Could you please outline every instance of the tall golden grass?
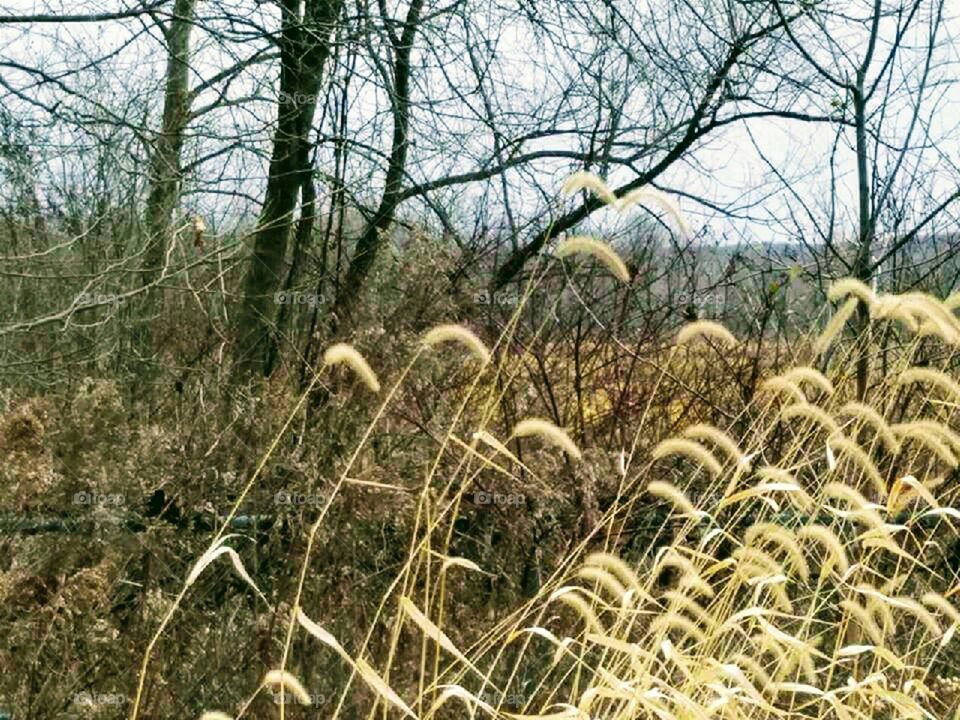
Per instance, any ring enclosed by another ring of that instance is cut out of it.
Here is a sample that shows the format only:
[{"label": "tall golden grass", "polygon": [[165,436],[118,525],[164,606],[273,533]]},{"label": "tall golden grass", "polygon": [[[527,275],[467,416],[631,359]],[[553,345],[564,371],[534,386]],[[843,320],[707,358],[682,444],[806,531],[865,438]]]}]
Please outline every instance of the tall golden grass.
[{"label": "tall golden grass", "polygon": [[[401,384],[414,372],[423,349],[462,358],[464,348],[480,361],[431,462],[423,468],[405,563],[397,569],[362,640],[347,646],[314,619],[303,589],[312,551],[333,495],[312,527],[301,562],[300,583],[290,603],[280,662],[247,697],[209,711],[208,717],[245,717],[256,695],[276,686],[309,703],[309,692],[293,669],[324,653],[340,660],[347,678],[322,717],[342,718],[348,698],[364,697],[368,717],[601,718],[611,720],[642,718],[947,718],[944,694],[934,692],[939,671],[955,651],[957,578],[943,565],[942,531],[960,519],[942,477],[956,468],[960,437],[951,427],[960,390],[947,372],[911,366],[919,343],[941,342],[944,367],[952,358],[956,324],[951,308],[928,296],[881,297],[849,278],[834,285],[828,296],[846,302],[809,346],[811,358],[833,345],[828,368],[798,366],[772,378],[727,428],[695,424],[683,436],[642,443],[651,418],[644,414],[621,458],[616,497],[528,601],[498,619],[470,646],[458,647],[450,627],[470,619],[448,617],[454,574],[487,572],[484,564],[451,555],[452,522],[483,471],[493,468],[519,486],[530,480],[536,458],[550,458],[555,472],[583,473],[587,455],[561,426],[539,417],[515,421],[511,451],[491,431],[499,401],[519,376],[505,347],[517,325],[512,321],[491,349],[462,327],[437,327],[396,379],[334,487],[336,496]],[[844,324],[859,302],[869,303],[873,323],[900,322],[907,333],[891,373],[870,379],[868,398],[855,401],[850,370],[858,353],[870,350],[858,338],[844,338]],[[141,717],[142,691],[153,653],[196,577],[224,553],[243,575],[243,562],[222,531],[198,561],[144,655],[131,719]],[[597,241],[567,241],[560,256],[581,252],[625,281],[630,277],[613,249]],[[677,346],[703,338],[722,351],[737,340],[720,324],[700,322],[679,331]],[[380,389],[376,375],[356,349],[339,345],[325,356],[326,365],[345,363],[374,391]],[[656,508],[658,519],[642,552],[622,557],[624,528]],[[566,190],[591,189],[610,203],[619,202],[599,179],[584,174],[567,183]],[[661,376],[681,376],[685,352],[673,352]],[[283,693],[276,712],[281,719],[292,715]],[[387,637],[386,651],[372,652],[373,639]],[[520,463],[520,448],[537,448]],[[924,321],[934,328],[933,337],[920,331]],[[307,642],[311,656],[295,655]]]}]

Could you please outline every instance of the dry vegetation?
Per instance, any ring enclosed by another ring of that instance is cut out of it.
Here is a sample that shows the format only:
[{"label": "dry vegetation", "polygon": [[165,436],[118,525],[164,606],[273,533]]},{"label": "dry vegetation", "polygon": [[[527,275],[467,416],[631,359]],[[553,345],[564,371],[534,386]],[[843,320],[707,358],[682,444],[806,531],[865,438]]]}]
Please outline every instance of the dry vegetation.
[{"label": "dry vegetation", "polygon": [[[639,344],[612,334],[580,344],[548,343],[551,313],[530,313],[528,305],[559,265],[574,296],[601,270],[627,283],[630,270],[610,246],[579,236],[560,245],[532,276],[514,308],[478,333],[456,322],[426,328],[391,320],[386,331],[329,347],[300,393],[283,373],[249,394],[221,385],[216,372],[196,378],[173,404],[123,395],[116,382],[93,378],[62,391],[9,399],[0,425],[3,507],[34,513],[72,511],[82,541],[34,531],[2,539],[8,557],[0,571],[0,693],[27,717],[299,717],[775,718],[949,718],[958,714],[955,594],[958,587],[956,484],[960,435],[953,429],[960,388],[953,375],[960,330],[953,299],[879,295],[853,279],[832,284],[818,333],[751,347],[715,321],[698,321]],[[870,357],[866,397],[857,398],[856,369],[862,356]],[[591,322],[606,327],[606,304],[587,307]],[[855,333],[854,311],[868,309],[866,330]],[[146,496],[158,507],[133,507]],[[568,293],[553,293],[554,311]]]},{"label": "dry vegetation", "polygon": [[[366,694],[369,709],[420,717],[452,717],[466,710],[492,716],[632,718],[781,717],[952,717],[957,708],[949,678],[954,636],[960,617],[950,598],[956,591],[950,543],[959,512],[950,506],[960,438],[950,427],[960,390],[949,374],[910,364],[923,340],[905,342],[886,377],[872,385],[868,403],[853,402],[844,373],[850,354],[871,349],[867,342],[843,347],[826,376],[808,365],[792,368],[765,383],[768,393],[741,411],[729,433],[708,425],[691,427],[686,438],[665,439],[648,455],[636,451],[647,425],[641,420],[634,441],[620,461],[617,498],[528,603],[501,618],[476,641],[462,636],[462,574],[484,574],[483,565],[449,554],[451,522],[477,477],[496,472],[516,486],[540,478],[536,471],[483,429],[491,421],[483,411],[475,434],[462,411],[441,443],[436,462],[455,449],[461,458],[442,476],[432,464],[421,487],[407,561],[382,599],[366,640],[349,648],[311,619],[311,602],[299,590],[290,605],[287,638],[279,668],[266,674],[258,692],[285,687],[293,703],[311,701],[292,668],[306,670],[316,653],[334,654],[352,671],[332,714],[339,715],[347,698]],[[857,293],[879,319],[893,315],[909,329],[926,326],[947,347],[955,346],[960,324],[943,304],[931,298],[875,298],[847,280],[834,286],[834,294]],[[623,529],[645,505],[665,501],[671,512],[643,553],[624,559]],[[582,455],[564,431],[544,420],[524,420],[512,436],[536,436],[578,462]],[[677,342],[737,343],[721,325],[702,321],[682,329]],[[483,362],[488,356],[475,337],[446,328],[431,333],[460,341]],[[320,647],[299,657],[288,651],[295,634],[311,635]],[[372,654],[368,641],[379,632],[390,636],[388,648]],[[825,349],[842,329],[832,322],[815,344]],[[470,390],[463,402],[491,407],[496,401]],[[681,373],[684,348],[663,369]],[[370,373],[360,359],[347,356],[361,377]],[[582,247],[615,268],[605,252]],[[484,372],[511,373],[502,365]]]},{"label": "dry vegetation", "polygon": [[463,0],[13,0],[0,18],[0,720],[243,719],[739,720],[766,718],[960,720],[960,498],[960,272],[956,0],[479,1]]},{"label": "dry vegetation", "polygon": [[[463,610],[470,579],[487,573],[480,562],[450,553],[453,522],[478,479],[499,474],[510,488],[552,484],[534,459],[523,461],[488,431],[497,397],[479,390],[486,372],[512,377],[509,364],[483,365],[464,398],[420,484],[379,488],[384,493],[413,490],[417,497],[406,560],[384,594],[363,641],[347,641],[315,622],[316,604],[300,586],[285,608],[287,628],[280,660],[232,717],[244,715],[262,693],[281,692],[281,717],[312,701],[309,677],[319,655],[337,659],[350,675],[322,711],[338,717],[346,706],[415,717],[500,716],[623,718],[786,717],[952,717],[958,708],[950,674],[960,614],[950,599],[957,589],[951,554],[960,512],[951,507],[960,437],[951,427],[960,386],[941,370],[910,365],[926,340],[905,338],[885,377],[872,383],[868,403],[855,402],[845,372],[854,354],[871,350],[867,339],[841,345],[825,375],[811,366],[797,366],[769,379],[761,396],[742,410],[727,430],[700,424],[646,452],[648,425],[642,417],[617,467],[615,502],[593,518],[588,533],[569,549],[535,596],[512,612],[487,620]],[[834,285],[832,295],[857,294],[881,323],[892,316],[910,330],[927,325],[950,359],[960,324],[940,301],[925,297],[877,298],[851,280]],[[519,422],[511,437],[537,438],[543,449],[556,448],[569,472],[580,473],[581,452],[564,431],[543,419]],[[689,371],[686,345],[702,342],[736,345],[733,335],[716,323],[698,322],[684,328],[661,376]],[[623,540],[625,528],[652,503],[666,504],[670,515],[652,531],[642,552],[630,552]],[[450,363],[472,353],[483,364],[491,356],[470,332],[445,326],[428,333],[428,345],[451,339]],[[372,387],[372,371],[355,352],[345,351],[328,360],[343,360]],[[308,575],[315,539],[325,520],[323,512],[311,528],[300,579]],[[226,547],[221,536],[199,560],[186,586]],[[843,330],[832,321],[813,345],[826,349]],[[379,417],[407,378],[404,370],[385,394]],[[607,253],[585,244],[581,248],[616,269]],[[343,469],[336,491],[348,484],[353,462]],[[489,624],[480,634],[467,626]],[[141,678],[149,677],[149,654]]]}]

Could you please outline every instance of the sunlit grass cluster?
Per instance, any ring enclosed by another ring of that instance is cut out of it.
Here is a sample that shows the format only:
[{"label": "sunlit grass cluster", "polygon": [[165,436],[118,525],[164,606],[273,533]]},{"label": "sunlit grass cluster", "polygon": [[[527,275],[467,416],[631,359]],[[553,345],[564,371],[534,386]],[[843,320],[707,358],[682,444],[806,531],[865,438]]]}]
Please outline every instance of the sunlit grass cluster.
[{"label": "sunlit grass cluster", "polygon": [[[949,687],[960,614],[953,604],[957,587],[950,556],[960,512],[952,507],[960,437],[953,428],[960,386],[942,367],[948,367],[960,336],[953,303],[918,294],[883,296],[849,278],[832,285],[828,298],[841,304],[817,335],[797,342],[810,349],[810,363],[773,375],[724,427],[693,423],[675,438],[648,438],[653,419],[645,412],[617,461],[616,496],[526,603],[494,619],[449,617],[456,574],[488,574],[483,563],[450,554],[455,518],[480,477],[497,476],[534,493],[555,479],[538,471],[538,459],[553,457],[552,471],[579,477],[587,472],[585,452],[565,429],[542,417],[520,418],[499,438],[498,402],[521,375],[503,349],[514,333],[522,302],[497,344],[489,348],[469,329],[449,324],[430,330],[404,369],[381,387],[375,372],[355,348],[341,344],[329,350],[314,383],[333,365],[345,364],[382,402],[306,538],[297,591],[287,604],[279,664],[230,707],[210,708],[206,720],[246,717],[260,693],[278,693],[277,716],[290,717],[313,697],[300,678],[319,654],[340,658],[349,679],[319,712],[337,718],[360,700],[369,717],[691,718],[945,718],[956,712]],[[326,513],[396,394],[428,352],[466,369],[473,380],[454,403],[453,421],[422,471],[407,552],[361,642],[348,642],[316,620],[304,582]],[[204,569],[224,554],[259,595],[225,525],[192,570],[145,654],[131,716],[137,718],[154,650]],[[692,346],[704,342],[713,352],[736,352],[737,340],[722,324],[698,321],[680,330],[651,398],[668,377],[682,378]],[[575,237],[559,244],[555,262],[597,262],[625,283],[630,275],[613,248],[596,239]],[[860,354],[877,352],[870,333],[882,324],[895,324],[898,341],[881,372],[874,362],[866,397],[856,397],[853,369]],[[647,199],[682,220],[675,205],[657,193],[617,199],[598,178],[578,174],[564,189],[589,189],[619,209]],[[640,546],[627,551],[624,539],[639,518],[656,517]],[[868,307],[872,325],[856,336],[844,331],[860,302]],[[486,625],[470,644],[458,644],[463,623]],[[277,444],[273,444],[245,489],[249,493]],[[372,639],[389,637],[385,652],[371,653]]]}]

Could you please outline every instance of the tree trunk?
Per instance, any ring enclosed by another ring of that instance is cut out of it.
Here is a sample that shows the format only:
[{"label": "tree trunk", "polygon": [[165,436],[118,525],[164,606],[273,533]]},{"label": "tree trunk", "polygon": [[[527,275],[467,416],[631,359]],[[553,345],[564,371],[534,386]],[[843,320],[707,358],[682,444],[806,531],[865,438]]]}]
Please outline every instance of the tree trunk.
[{"label": "tree trunk", "polygon": [[[870,179],[867,168],[868,151],[866,131],[866,117],[865,98],[863,92],[863,75],[858,78],[857,88],[853,98],[855,124],[858,184],[858,198],[859,212],[858,247],[853,269],[855,277],[869,285],[873,271],[871,260],[873,232]],[[862,345],[857,358],[856,373],[858,399],[862,401],[866,398],[869,372],[869,359],[870,347]],[[862,302],[858,307],[857,324],[858,339],[861,344],[866,343],[870,325],[869,310]]]},{"label": "tree trunk", "polygon": [[292,220],[302,185],[310,174],[310,134],[325,63],[330,51],[331,34],[344,0],[307,0],[302,21],[297,14],[299,3],[295,0],[283,0],[282,8],[280,92],[278,98],[278,115],[265,197],[254,236],[252,256],[243,284],[241,307],[237,317],[237,371],[244,376],[264,371],[268,362],[276,311],[274,294],[280,286]]},{"label": "tree trunk", "polygon": [[[283,286],[288,302],[279,306],[277,310],[275,331],[268,343],[267,356],[263,372],[267,376],[271,375],[280,357],[280,340],[287,327],[292,311],[290,300],[294,299],[291,293],[297,282],[310,239],[312,235],[316,217],[316,191],[312,177],[308,175],[301,189],[301,213],[294,234],[294,242],[290,267]],[[318,292],[307,305],[314,307],[319,298]]]},{"label": "tree trunk", "polygon": [[174,15],[164,33],[168,52],[162,126],[151,152],[149,174],[150,188],[145,211],[145,225],[149,237],[144,259],[143,283],[148,284],[156,279],[162,270],[168,250],[171,218],[180,194],[181,180],[181,154],[189,110],[189,69],[190,37],[196,0],[175,0]]},{"label": "tree trunk", "polygon": [[[400,202],[408,147],[408,133],[410,114],[410,58],[424,0],[412,0],[405,19],[402,36],[394,41],[395,54],[394,83],[392,99],[393,125],[393,137],[383,196],[374,216],[367,224],[359,240],[335,302],[335,318],[349,318],[356,303],[362,286],[384,241],[385,233],[393,222],[395,212]],[[336,324],[331,327],[336,332]]]}]

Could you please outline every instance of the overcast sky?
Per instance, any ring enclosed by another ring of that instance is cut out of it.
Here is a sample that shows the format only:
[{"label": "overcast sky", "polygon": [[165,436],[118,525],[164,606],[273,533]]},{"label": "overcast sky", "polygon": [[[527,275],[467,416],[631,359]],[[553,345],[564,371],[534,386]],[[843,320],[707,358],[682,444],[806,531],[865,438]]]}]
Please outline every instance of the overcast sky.
[{"label": "overcast sky", "polygon": [[[825,213],[830,178],[828,161],[834,140],[833,126],[765,118],[732,125],[715,134],[663,177],[660,184],[732,209],[741,219],[730,219],[688,198],[679,199],[695,230],[715,238],[793,239],[792,228],[778,227],[792,215],[813,235],[812,221],[799,208],[803,202]],[[0,59],[41,67],[51,76],[106,56],[99,70],[70,77],[66,82],[73,88],[97,96],[106,108],[152,104],[151,127],[155,127],[160,84],[165,60],[155,27],[140,18],[120,22],[0,27]],[[222,221],[255,211],[264,187],[265,163],[250,152],[232,152],[221,162],[205,165],[202,171],[207,179],[220,178],[219,190],[236,189],[248,195],[240,198],[206,192],[184,198],[185,207]],[[936,146],[925,153],[922,164],[929,196],[917,198],[918,209],[956,188],[958,181],[958,123],[960,119],[960,86],[938,88],[926,111],[931,114]],[[192,129],[200,136],[217,133],[217,123],[233,123],[250,131],[260,151],[268,151],[266,128],[276,112],[270,102],[276,71],[261,68],[230,89],[238,97],[259,93],[264,98],[211,115]],[[499,34],[498,67],[517,87],[534,94],[550,81],[543,65],[531,62],[530,41],[520,25],[506,25]],[[855,227],[855,159],[850,147],[853,133],[846,133],[835,156],[842,227]],[[231,61],[230,53],[252,52],[254,45],[224,47],[202,33],[196,36],[195,82]],[[960,4],[951,0],[947,10],[952,13],[941,31],[940,76],[956,76]],[[385,100],[361,82],[353,100],[358,117],[373,116]],[[429,179],[431,168],[456,167],[456,147],[418,160],[418,179]],[[5,67],[0,72],[6,82],[47,103],[57,98],[53,87],[38,93],[22,74]],[[55,12],[57,4],[7,0],[0,14]],[[544,162],[538,168],[540,182],[560,186],[568,164]],[[543,211],[539,194],[519,192],[511,199],[522,214]],[[116,9],[118,4],[79,2],[62,5],[69,14]],[[71,173],[56,158],[62,154],[74,168],[76,157],[65,147],[63,153],[50,153],[51,168],[58,173]],[[888,124],[898,133],[906,135],[906,107],[890,108],[891,116],[904,115]],[[250,6],[244,12],[261,14],[265,25],[273,23],[270,5]],[[768,194],[778,184],[770,164],[790,178],[790,186]],[[21,114],[33,112],[25,103],[8,98],[8,107]],[[190,146],[195,159],[208,145],[198,141]],[[884,25],[883,43],[891,41],[892,25]],[[631,179],[622,168],[611,183]],[[468,189],[463,198],[477,197],[481,187]],[[522,188],[523,178],[512,177],[512,184]],[[470,158],[465,158],[461,169],[472,169]],[[948,217],[953,222],[960,212],[958,206]],[[68,144],[76,139],[70,134],[62,137]],[[614,215],[605,210],[598,219]]]}]

